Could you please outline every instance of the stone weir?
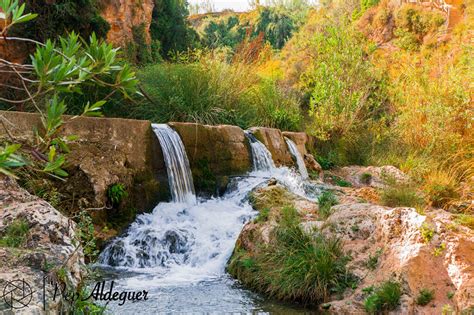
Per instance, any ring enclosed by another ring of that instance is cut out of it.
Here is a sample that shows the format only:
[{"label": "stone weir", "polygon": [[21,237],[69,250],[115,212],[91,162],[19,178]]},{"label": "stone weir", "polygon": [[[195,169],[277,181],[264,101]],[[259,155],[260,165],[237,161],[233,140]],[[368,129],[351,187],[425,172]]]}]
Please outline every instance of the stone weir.
[{"label": "stone weir", "polygon": [[[118,218],[127,217],[126,222],[121,223],[124,227],[133,220],[136,213],[151,210],[160,201],[169,200],[168,178],[160,145],[153,132],[149,121],[111,118],[93,118],[64,116],[64,124],[60,132],[61,136],[75,135],[79,138],[69,145],[73,153],[68,155],[66,169],[69,174],[67,181],[57,183],[57,191],[71,204],[66,204],[64,208],[74,211],[87,208],[101,209],[92,212],[96,222],[105,222]],[[197,193],[208,195],[218,195],[224,191],[230,177],[246,174],[252,167],[252,159],[248,142],[243,130],[236,126],[223,125],[211,126],[192,123],[180,123],[174,122],[168,124],[178,132],[184,144],[190,163]],[[307,136],[303,133],[283,133],[277,129],[256,127],[251,130],[257,138],[265,144],[270,151],[277,166],[293,166],[294,161],[285,143],[284,137],[292,138],[303,157],[307,154],[306,148]],[[9,134],[25,145],[34,140],[34,129],[42,126],[39,114],[8,111],[0,111],[0,139],[1,143],[11,142]],[[115,184],[123,184],[128,190],[128,202],[122,204],[116,209],[111,209],[107,191]]]}]

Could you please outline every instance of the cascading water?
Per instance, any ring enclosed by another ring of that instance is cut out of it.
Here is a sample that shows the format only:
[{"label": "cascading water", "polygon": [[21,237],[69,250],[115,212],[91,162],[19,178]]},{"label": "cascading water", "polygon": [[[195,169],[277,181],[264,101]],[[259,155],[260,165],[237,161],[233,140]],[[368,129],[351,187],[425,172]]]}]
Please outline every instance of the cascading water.
[{"label": "cascading water", "polygon": [[250,144],[252,152],[253,165],[254,171],[265,171],[270,172],[275,169],[275,166],[270,151],[266,148],[264,144],[257,140],[255,136],[249,131],[245,131],[245,134]]},{"label": "cascading water", "polygon": [[152,127],[154,132],[159,140],[162,150],[166,167],[172,199],[175,202],[185,203],[188,202],[195,203],[196,199],[194,189],[192,174],[189,166],[189,162],[186,154],[184,146],[178,133],[165,124],[153,124]]},{"label": "cascading water", "polygon": [[198,313],[260,310],[260,298],[252,293],[236,287],[235,282],[225,273],[225,267],[243,227],[256,213],[248,202],[248,194],[256,187],[267,181],[270,177],[274,177],[292,190],[296,176],[292,176],[287,169],[275,167],[269,151],[251,134],[247,133],[252,148],[254,171],[247,176],[234,179],[233,189],[220,198],[195,202],[189,166],[184,148],[178,134],[166,125],[152,125],[159,139],[167,167],[170,187],[173,193],[173,202],[158,204],[152,213],[140,215],[123,236],[116,239],[103,251],[99,258],[99,263],[105,268],[109,267],[131,276],[118,281],[118,287],[125,290],[146,288],[156,295],[156,299],[146,306],[142,304],[118,306],[108,305],[122,314],[139,313],[148,314],[152,308],[154,313],[172,311]]},{"label": "cascading water", "polygon": [[309,178],[308,172],[303,158],[298,150],[296,145],[291,139],[287,138],[285,138],[285,140],[289,149],[291,154],[295,157],[297,163],[298,169],[299,172],[303,180],[305,180]]}]

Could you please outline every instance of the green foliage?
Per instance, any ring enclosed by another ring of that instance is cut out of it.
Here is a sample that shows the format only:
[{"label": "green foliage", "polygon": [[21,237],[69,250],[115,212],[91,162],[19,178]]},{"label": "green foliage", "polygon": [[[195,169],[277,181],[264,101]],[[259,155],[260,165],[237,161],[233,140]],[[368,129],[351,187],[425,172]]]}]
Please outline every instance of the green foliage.
[{"label": "green foliage", "polygon": [[306,70],[299,74],[299,84],[303,92],[309,95],[309,110],[310,122],[307,126],[307,132],[319,139],[317,148],[319,153],[336,165],[357,164],[366,164],[377,141],[380,137],[377,133],[385,127],[387,120],[387,111],[386,78],[369,62],[368,55],[360,36],[352,27],[346,17],[342,16],[334,20],[325,18],[315,26],[322,31],[306,34],[301,34],[293,45],[303,46],[312,56],[307,62]]},{"label": "green foliage", "polygon": [[235,16],[231,16],[226,19],[216,20],[218,21],[211,20],[205,27],[203,31],[202,40],[203,46],[213,49],[225,47],[231,48],[233,50],[243,41],[246,35],[245,27],[248,27],[248,25],[240,25],[239,17]]},{"label": "green foliage", "polygon": [[23,219],[16,219],[10,223],[7,227],[5,231],[5,235],[0,238],[0,247],[10,247],[17,248],[23,246],[27,238],[29,230],[29,226],[27,221]]},{"label": "green foliage", "polygon": [[419,305],[424,306],[431,302],[434,298],[434,290],[430,290],[425,288],[420,290],[418,295],[416,299],[416,303]]},{"label": "green foliage", "polygon": [[272,46],[277,49],[281,49],[289,38],[291,37],[294,30],[296,29],[295,22],[286,10],[279,8],[269,7],[265,7],[260,10],[259,15],[258,21],[255,27],[255,32],[258,34],[263,32],[265,40],[269,42]]},{"label": "green foliage", "polygon": [[120,183],[118,183],[111,185],[107,190],[107,195],[112,204],[116,206],[120,204],[122,200],[128,196],[128,194],[124,185]]},{"label": "green foliage", "polygon": [[92,33],[96,33],[101,39],[105,37],[110,28],[109,24],[100,15],[99,1],[95,0],[62,0],[53,2],[46,0],[28,0],[24,3],[27,12],[34,12],[37,17],[30,23],[15,27],[14,34],[44,42],[48,39],[55,39],[68,33],[74,31],[85,37],[89,37]]},{"label": "green foliage", "polygon": [[146,119],[156,122],[181,121],[209,124],[231,124],[240,126],[244,128],[257,125],[279,128],[286,130],[297,130],[300,124],[299,104],[296,97],[279,89],[275,80],[263,79],[257,75],[252,67],[239,63],[230,64],[221,60],[216,56],[204,55],[199,52],[195,52],[186,63],[171,64],[167,63],[146,67],[139,72],[139,77],[143,85],[143,89],[147,96],[147,100],[132,110],[131,117],[141,119]]},{"label": "green foliage", "polygon": [[319,211],[319,216],[324,219],[325,219],[330,216],[331,212],[331,207],[337,204],[338,204],[338,200],[334,193],[331,191],[325,191],[318,197]]},{"label": "green foliage", "polygon": [[320,155],[316,155],[316,161],[319,163],[323,170],[329,170],[335,166],[335,164],[333,160],[331,155],[327,156]]},{"label": "green foliage", "polygon": [[333,293],[340,293],[346,288],[352,286],[355,280],[353,276],[349,274],[346,268],[348,257],[343,253],[341,241],[336,238],[329,238],[317,232],[312,235],[308,235],[301,229],[297,211],[290,207],[285,207],[282,211],[282,215],[278,226],[273,232],[274,241],[257,251],[253,256],[241,249],[237,249],[232,258],[228,267],[229,272],[239,278],[242,282],[258,291],[279,299],[286,300],[301,301],[307,303],[316,303],[324,301]]},{"label": "green foliage", "polygon": [[382,255],[383,251],[382,249],[378,249],[372,257],[372,254],[369,254],[369,257],[366,264],[367,266],[370,270],[374,270],[377,268],[380,256]]},{"label": "green foliage", "polygon": [[360,9],[357,9],[352,12],[352,19],[355,20],[359,19],[363,14],[366,11],[370,8],[376,5],[381,1],[379,0],[360,0]]},{"label": "green foliage", "polygon": [[397,11],[395,19],[396,28],[394,33],[398,37],[396,44],[400,47],[407,50],[417,50],[422,43],[424,38],[427,34],[436,30],[444,24],[445,20],[442,14],[435,11],[429,11],[417,6],[407,4],[404,5]]},{"label": "green foliage", "polygon": [[474,230],[474,215],[464,214],[459,214],[455,216],[456,218],[456,222],[460,224],[470,228]]},{"label": "green foliage", "polygon": [[260,223],[268,221],[270,210],[269,208],[262,208],[264,209],[260,210],[258,216],[255,218],[254,222],[256,223]]},{"label": "green foliage", "polygon": [[77,220],[77,229],[76,234],[78,235],[85,257],[90,261],[88,262],[92,262],[98,257],[99,251],[96,244],[97,240],[94,234],[94,227],[91,216],[85,211],[81,211],[78,216],[76,222]]},{"label": "green foliage", "polygon": [[26,160],[20,155],[16,153],[20,148],[22,146],[19,144],[0,146],[0,173],[9,176],[13,178],[18,178],[14,173],[14,169],[27,165]]},{"label": "green foliage", "polygon": [[381,200],[384,205],[391,207],[415,207],[423,205],[424,201],[422,197],[420,197],[418,193],[412,184],[400,183],[394,183],[386,187],[382,191],[381,196]]},{"label": "green foliage", "polygon": [[434,235],[435,231],[430,225],[425,222],[422,225],[420,228],[420,232],[423,239],[425,243],[430,243]]},{"label": "green foliage", "polygon": [[196,47],[198,40],[198,36],[194,30],[189,25],[187,18],[189,13],[187,7],[187,1],[177,0],[154,0],[154,6],[152,14],[152,20],[150,30],[151,39],[156,42],[159,42],[161,46],[161,53],[163,58],[168,58],[173,51],[184,51],[190,48]]},{"label": "green foliage", "polygon": [[381,313],[379,312],[394,310],[399,304],[402,291],[399,283],[392,280],[388,280],[390,281],[384,282],[379,288],[373,288],[372,292],[366,299],[364,303],[365,308],[368,313],[372,314]]}]

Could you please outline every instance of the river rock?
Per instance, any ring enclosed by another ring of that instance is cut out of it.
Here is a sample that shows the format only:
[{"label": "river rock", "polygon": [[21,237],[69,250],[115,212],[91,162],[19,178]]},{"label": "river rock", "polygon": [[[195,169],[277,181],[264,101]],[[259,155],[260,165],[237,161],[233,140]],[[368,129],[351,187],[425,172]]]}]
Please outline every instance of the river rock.
[{"label": "river rock", "polygon": [[271,153],[276,166],[293,166],[294,164],[291,154],[288,149],[282,132],[278,129],[262,127],[254,127],[250,129],[250,130],[255,137],[264,144]]},{"label": "river rock", "polygon": [[[54,286],[46,285],[47,312],[43,311],[43,278],[56,279],[55,273],[49,271],[64,266],[66,280],[69,284],[70,288],[75,289],[83,278],[84,256],[81,248],[76,246],[78,239],[75,231],[76,227],[75,223],[63,215],[46,202],[30,194],[18,186],[14,180],[0,176],[0,238],[5,236],[8,227],[13,221],[23,220],[29,228],[24,245],[18,248],[0,247],[0,291],[1,293],[10,281],[23,280],[30,286],[33,293],[31,300],[26,308],[15,310],[15,314],[50,314],[59,313],[64,306],[62,298],[52,299]],[[0,314],[3,311],[8,312],[9,307],[0,298]]]}]

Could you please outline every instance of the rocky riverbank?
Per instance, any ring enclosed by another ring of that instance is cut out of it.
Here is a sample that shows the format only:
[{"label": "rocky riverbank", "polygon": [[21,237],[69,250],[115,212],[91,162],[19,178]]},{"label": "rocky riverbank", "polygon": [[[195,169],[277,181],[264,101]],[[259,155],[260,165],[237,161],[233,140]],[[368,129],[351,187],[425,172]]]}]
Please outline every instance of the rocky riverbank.
[{"label": "rocky riverbank", "polygon": [[[381,174],[391,173],[399,182],[407,179],[405,175],[393,167],[375,168],[350,167],[334,172],[348,187],[341,187],[326,183],[318,204],[293,194],[280,185],[275,183],[255,191],[251,198],[253,205],[260,213],[254,221],[247,224],[241,234],[228,268],[231,274],[253,290],[284,300],[299,301],[334,314],[361,314],[391,310],[401,314],[470,314],[474,309],[474,231],[456,221],[454,215],[440,209],[427,209],[426,214],[409,207],[388,207],[380,205],[380,194],[387,184]],[[325,176],[331,183],[336,175]],[[297,222],[298,228],[293,227],[291,222]]]}]

